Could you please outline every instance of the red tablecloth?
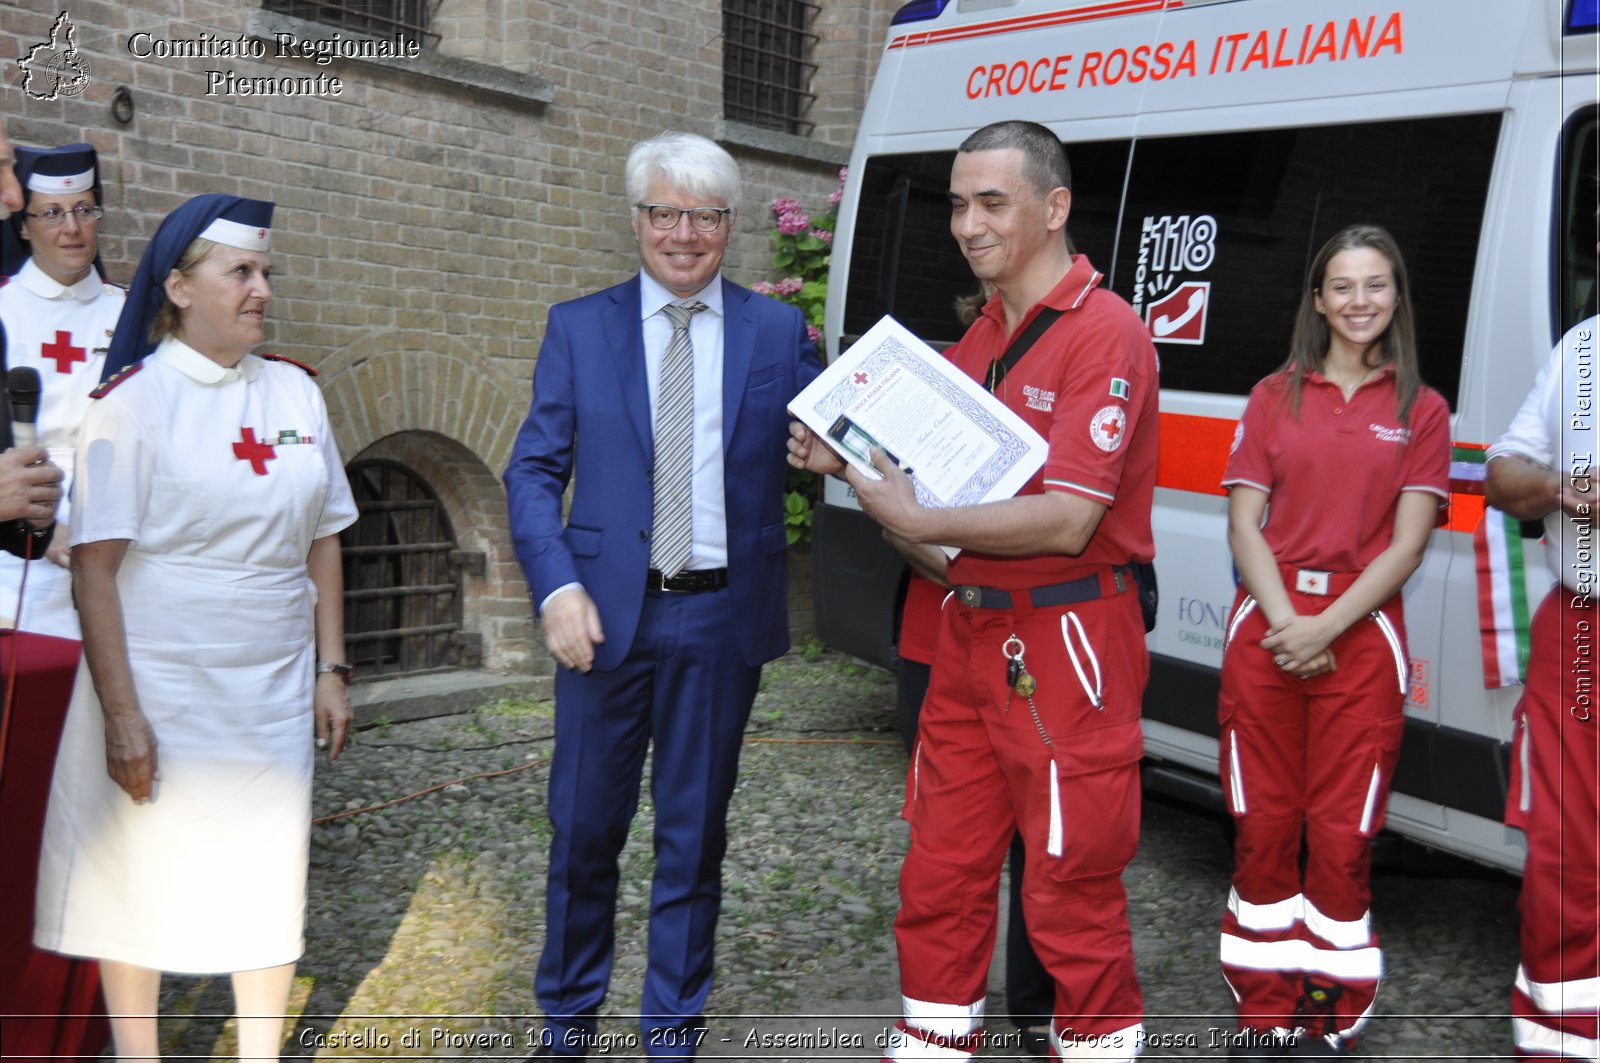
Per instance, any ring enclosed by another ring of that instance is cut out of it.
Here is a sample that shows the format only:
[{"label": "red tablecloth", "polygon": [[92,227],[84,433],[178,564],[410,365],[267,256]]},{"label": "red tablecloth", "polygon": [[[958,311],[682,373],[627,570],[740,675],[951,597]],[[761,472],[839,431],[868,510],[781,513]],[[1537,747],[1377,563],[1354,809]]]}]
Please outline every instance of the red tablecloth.
[{"label": "red tablecloth", "polygon": [[0,1043],[0,1052],[7,1061],[98,1055],[108,1039],[97,964],[37,950],[32,945],[35,887],[42,831],[52,771],[81,650],[77,641],[8,630],[0,631],[0,699],[14,669],[16,674],[0,767],[0,847],[6,868],[0,874]]}]

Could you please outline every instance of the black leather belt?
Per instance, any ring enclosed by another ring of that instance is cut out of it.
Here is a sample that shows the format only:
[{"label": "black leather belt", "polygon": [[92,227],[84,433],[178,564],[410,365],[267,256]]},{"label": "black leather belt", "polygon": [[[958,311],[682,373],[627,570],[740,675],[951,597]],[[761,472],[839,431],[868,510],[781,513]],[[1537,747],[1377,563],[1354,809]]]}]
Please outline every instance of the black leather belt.
[{"label": "black leather belt", "polygon": [[651,590],[689,593],[698,593],[718,590],[728,586],[727,568],[720,568],[712,570],[684,570],[671,577],[664,577],[660,571],[653,569],[647,571],[646,589]]},{"label": "black leather belt", "polygon": [[[974,585],[956,585],[953,590],[957,600],[968,607],[990,609],[1036,608],[1070,605],[1106,597],[1107,593],[1102,590],[1100,573],[1095,573],[1076,580],[1013,591]],[[1108,593],[1120,595],[1132,582],[1130,569],[1118,567],[1111,570],[1114,589]]]}]

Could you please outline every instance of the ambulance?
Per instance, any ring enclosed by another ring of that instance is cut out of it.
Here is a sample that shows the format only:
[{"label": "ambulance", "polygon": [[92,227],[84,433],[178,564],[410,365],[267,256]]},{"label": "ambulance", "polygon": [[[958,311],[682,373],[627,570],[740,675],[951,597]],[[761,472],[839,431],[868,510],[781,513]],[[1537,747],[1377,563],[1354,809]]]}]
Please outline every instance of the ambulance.
[{"label": "ambulance", "polygon": [[[1218,672],[1236,577],[1226,543],[1222,470],[1250,387],[1283,361],[1308,261],[1328,235],[1356,221],[1381,224],[1397,236],[1412,277],[1423,378],[1449,401],[1454,449],[1449,510],[1405,592],[1411,674],[1404,743],[1387,826],[1426,845],[1516,872],[1524,856],[1521,834],[1502,826],[1518,666],[1525,659],[1527,615],[1551,583],[1537,527],[1490,516],[1484,531],[1483,452],[1506,428],[1556,340],[1596,308],[1597,94],[1600,0],[916,0],[895,14],[853,151],[834,243],[824,334],[838,353],[887,313],[936,346],[962,334],[952,304],[977,287],[949,232],[948,177],[957,144],[978,126],[1020,118],[1045,124],[1065,142],[1074,178],[1069,236],[1149,325],[1161,362],[1161,453],[1153,519],[1161,596],[1145,715],[1147,781],[1216,797]],[[838,480],[829,478],[815,516],[814,577],[818,634],[825,643],[890,667],[907,570]],[[1341,476],[1338,454],[1329,454],[1328,477]]]}]

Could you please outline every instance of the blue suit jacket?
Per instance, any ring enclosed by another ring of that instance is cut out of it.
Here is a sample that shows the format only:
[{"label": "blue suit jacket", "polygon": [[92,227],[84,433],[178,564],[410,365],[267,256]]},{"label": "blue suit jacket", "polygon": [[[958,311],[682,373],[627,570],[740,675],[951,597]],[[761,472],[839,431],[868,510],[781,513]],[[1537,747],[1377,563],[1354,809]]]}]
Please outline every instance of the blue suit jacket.
[{"label": "blue suit jacket", "polygon": [[[641,318],[641,288],[638,275],[621,285],[552,307],[534,376],[532,406],[517,438],[505,477],[514,545],[536,606],[557,587],[579,581],[597,605],[606,641],[596,647],[595,669],[608,670],[621,664],[634,640],[643,601],[652,529],[653,442]],[[757,666],[788,649],[784,506],[788,402],[821,369],[799,310],[724,280],[723,453],[729,582],[738,645],[747,663]],[[563,492],[575,480],[570,513],[563,525]]]}]

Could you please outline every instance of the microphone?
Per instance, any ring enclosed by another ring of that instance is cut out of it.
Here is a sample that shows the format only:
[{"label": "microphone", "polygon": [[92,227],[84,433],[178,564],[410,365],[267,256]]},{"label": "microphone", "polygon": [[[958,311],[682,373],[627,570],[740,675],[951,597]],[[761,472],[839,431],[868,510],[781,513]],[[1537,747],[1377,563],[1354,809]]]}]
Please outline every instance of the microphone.
[{"label": "microphone", "polygon": [[36,422],[41,389],[40,378],[37,369],[20,365],[7,371],[5,384],[9,399],[12,418],[12,431],[14,443],[17,447],[37,446]]}]

